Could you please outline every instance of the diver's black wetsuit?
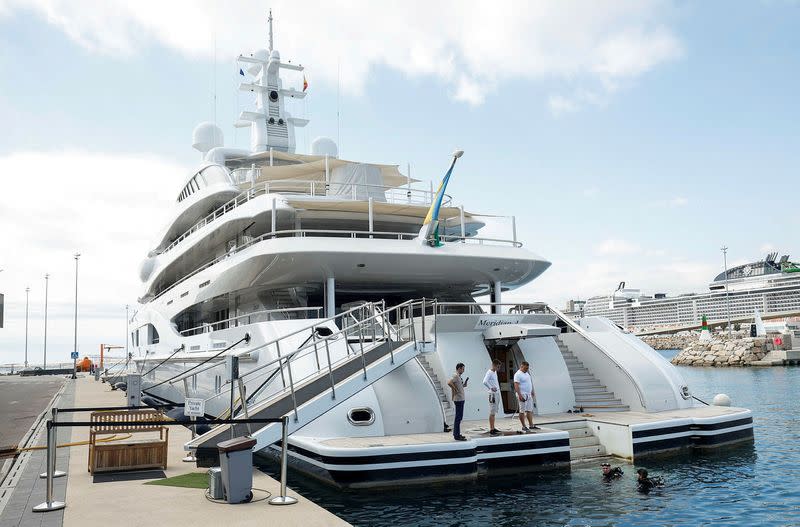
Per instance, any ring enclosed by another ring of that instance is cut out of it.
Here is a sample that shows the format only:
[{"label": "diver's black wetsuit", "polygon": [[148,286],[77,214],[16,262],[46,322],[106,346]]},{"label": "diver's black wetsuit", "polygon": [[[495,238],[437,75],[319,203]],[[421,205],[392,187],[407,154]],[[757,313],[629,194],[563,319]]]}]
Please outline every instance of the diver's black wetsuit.
[{"label": "diver's black wetsuit", "polygon": [[664,486],[660,478],[648,478],[640,479],[637,482],[637,490],[642,493],[648,493],[654,488]]},{"label": "diver's black wetsuit", "polygon": [[603,481],[606,482],[610,482],[614,480],[622,477],[623,471],[619,467],[615,467],[607,473],[602,475]]}]

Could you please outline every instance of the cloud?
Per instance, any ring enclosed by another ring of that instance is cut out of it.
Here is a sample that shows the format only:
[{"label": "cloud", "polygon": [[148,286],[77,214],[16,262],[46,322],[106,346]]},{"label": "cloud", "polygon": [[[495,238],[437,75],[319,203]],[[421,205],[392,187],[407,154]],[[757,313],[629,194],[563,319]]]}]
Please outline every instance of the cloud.
[{"label": "cloud", "polygon": [[40,345],[43,326],[44,275],[49,272],[48,295],[48,339],[70,346],[64,353],[71,351],[73,306],[75,290],[75,250],[81,253],[78,267],[79,287],[78,308],[80,315],[78,336],[85,349],[93,349],[98,342],[124,342],[124,305],[135,301],[141,294],[137,271],[139,263],[153,244],[152,238],[164,227],[173,202],[188,173],[183,167],[152,156],[120,155],[79,151],[17,153],[0,157],[0,210],[3,233],[0,240],[0,289],[5,295],[7,313],[0,346],[0,363],[21,351],[24,334],[25,287],[30,287],[31,341]]},{"label": "cloud", "polygon": [[[660,0],[620,0],[609,4],[561,0],[508,2],[499,10],[477,0],[429,2],[418,0],[396,3],[362,1],[343,5],[338,2],[295,2],[274,0],[271,4],[275,15],[275,44],[284,57],[310,65],[309,76],[334,85],[339,77],[344,91],[360,95],[367,87],[371,70],[385,66],[413,77],[431,77],[448,86],[453,99],[475,105],[512,80],[559,81],[575,92],[575,96],[554,95],[546,102],[553,112],[573,111],[586,103],[597,104],[627,82],[683,55],[681,42],[665,23],[674,13],[670,3]],[[124,58],[137,55],[157,43],[194,60],[232,57],[241,52],[266,45],[265,3],[253,0],[227,4],[174,0],[167,2],[132,2],[125,0],[70,1],[66,0],[0,0],[0,16],[11,16],[18,11],[33,12],[90,52]]]},{"label": "cloud", "polygon": [[641,248],[637,245],[625,240],[617,239],[607,239],[600,243],[595,249],[596,254],[611,256],[612,255],[627,255],[641,252]]}]

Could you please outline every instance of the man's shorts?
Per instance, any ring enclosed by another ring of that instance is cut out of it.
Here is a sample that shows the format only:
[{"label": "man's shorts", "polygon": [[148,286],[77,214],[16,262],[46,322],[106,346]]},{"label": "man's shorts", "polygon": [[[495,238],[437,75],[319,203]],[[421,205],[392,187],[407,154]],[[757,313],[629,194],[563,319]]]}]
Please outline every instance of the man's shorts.
[{"label": "man's shorts", "polygon": [[499,408],[499,395],[495,394],[488,394],[489,406],[489,415],[497,415]]},{"label": "man's shorts", "polygon": [[519,401],[519,412],[533,412],[533,397],[529,394],[528,394],[525,401]]}]

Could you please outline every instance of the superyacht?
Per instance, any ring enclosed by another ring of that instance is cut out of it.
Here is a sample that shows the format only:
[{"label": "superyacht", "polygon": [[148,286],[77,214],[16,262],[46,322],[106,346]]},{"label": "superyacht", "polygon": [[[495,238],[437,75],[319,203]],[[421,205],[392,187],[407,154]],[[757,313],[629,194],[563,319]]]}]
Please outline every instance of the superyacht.
[{"label": "superyacht", "polygon": [[[289,417],[291,466],[335,486],[352,487],[475,478],[483,475],[565,465],[577,459],[608,455],[632,458],[658,452],[712,447],[752,439],[752,418],[748,409],[700,405],[676,369],[642,342],[600,316],[576,320],[541,302],[513,306],[503,303],[503,293],[533,281],[551,264],[522,244],[514,229],[506,239],[484,237],[482,215],[464,210],[445,191],[463,152],[455,151],[438,189],[426,189],[395,166],[342,159],[332,139],[316,138],[309,153],[296,153],[295,130],[309,121],[291,116],[284,102],[305,97],[307,90],[284,85],[282,71],[303,72],[303,66],[284,61],[273,46],[270,16],[269,47],[237,57],[247,77],[240,88],[254,96],[254,109],[242,112],[235,126],[250,128],[250,149],[225,147],[221,130],[209,122],[195,128],[192,142],[202,159],[176,194],[173,216],[140,266],[143,295],[131,322],[135,362],[148,401],[179,403],[189,398],[202,400],[206,417]],[[488,410],[487,392],[476,380],[467,385],[462,442],[453,438],[454,405],[446,383],[460,362],[475,379],[480,379],[494,358],[500,360],[499,434],[491,434],[484,423]],[[260,455],[271,456],[281,435],[277,424],[254,429],[240,425],[209,429],[185,445],[202,467],[216,464],[216,444],[233,433],[253,435]],[[511,377],[523,361],[531,363],[537,430],[523,430],[513,415],[519,410]],[[474,297],[489,294],[491,300],[480,304]]]}]

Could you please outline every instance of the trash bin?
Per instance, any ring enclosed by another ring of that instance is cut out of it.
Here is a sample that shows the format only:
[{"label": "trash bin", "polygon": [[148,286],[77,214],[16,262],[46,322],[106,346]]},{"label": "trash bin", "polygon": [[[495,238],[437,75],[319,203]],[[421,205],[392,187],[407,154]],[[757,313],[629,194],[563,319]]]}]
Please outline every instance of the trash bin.
[{"label": "trash bin", "polygon": [[248,502],[252,500],[252,473],[253,469],[252,456],[252,449],[256,444],[256,440],[249,437],[239,437],[218,443],[220,466],[222,473],[222,483],[226,501],[231,504]]}]

